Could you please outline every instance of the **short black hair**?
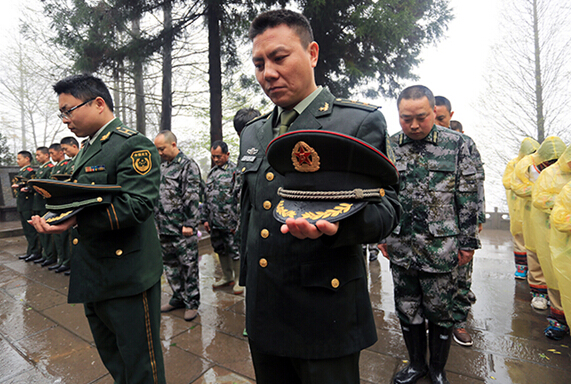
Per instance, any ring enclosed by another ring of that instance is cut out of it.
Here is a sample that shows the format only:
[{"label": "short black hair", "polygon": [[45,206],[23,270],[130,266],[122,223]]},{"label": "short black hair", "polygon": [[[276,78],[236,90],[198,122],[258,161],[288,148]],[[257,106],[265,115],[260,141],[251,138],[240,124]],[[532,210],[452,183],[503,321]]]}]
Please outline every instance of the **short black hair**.
[{"label": "short black hair", "polygon": [[57,82],[53,87],[54,90],[58,96],[62,94],[69,94],[78,99],[85,101],[101,97],[105,102],[112,113],[113,111],[113,100],[107,87],[101,79],[88,74],[81,74],[79,75],[73,75],[65,78]]},{"label": "short black hair", "polygon": [[213,142],[211,146],[211,149],[215,149],[219,147],[221,148],[221,150],[224,154],[228,153],[228,147],[226,143],[220,140],[217,140]]},{"label": "short black hair", "polygon": [[61,145],[58,143],[54,143],[49,146],[49,149],[52,149],[58,152],[62,151]]},{"label": "short black hair", "polygon": [[438,106],[445,106],[448,112],[451,112],[452,110],[451,103],[446,97],[440,96],[436,96],[435,99],[435,105]]},{"label": "short black hair", "polygon": [[243,108],[238,110],[233,119],[233,124],[237,134],[240,136],[241,132],[247,123],[253,119],[261,115],[259,111],[253,108]]},{"label": "short black hair", "polygon": [[49,154],[49,150],[48,147],[43,146],[36,148],[36,152],[39,151],[45,154]]},{"label": "short black hair", "polygon": [[17,154],[22,156],[28,158],[31,163],[32,160],[32,156],[31,152],[30,152],[26,150],[23,150],[17,153]]},{"label": "short black hair", "polygon": [[69,136],[62,139],[61,138],[60,144],[64,144],[72,146],[74,145],[78,147],[79,149],[79,144],[77,140],[73,137]]},{"label": "short black hair", "polygon": [[278,9],[264,12],[257,16],[251,23],[249,31],[249,38],[252,42],[255,37],[263,33],[270,28],[274,28],[281,25],[285,25],[294,30],[299,37],[303,47],[306,48],[314,39],[312,28],[308,19],[302,14],[286,9]]},{"label": "short black hair", "polygon": [[405,99],[406,100],[418,100],[424,98],[422,97],[427,97],[430,105],[430,108],[434,108],[435,104],[435,100],[434,96],[432,92],[428,87],[421,85],[416,85],[405,88],[401,93],[398,98],[397,103],[397,108],[400,104],[401,100]]},{"label": "short black hair", "polygon": [[461,123],[459,121],[455,120],[451,120],[450,123],[450,129],[451,129],[458,132],[462,133],[463,131],[463,127]]},{"label": "short black hair", "polygon": [[161,130],[157,135],[157,137],[162,135],[166,143],[170,144],[175,143],[177,143],[177,138],[175,134],[170,130]]}]

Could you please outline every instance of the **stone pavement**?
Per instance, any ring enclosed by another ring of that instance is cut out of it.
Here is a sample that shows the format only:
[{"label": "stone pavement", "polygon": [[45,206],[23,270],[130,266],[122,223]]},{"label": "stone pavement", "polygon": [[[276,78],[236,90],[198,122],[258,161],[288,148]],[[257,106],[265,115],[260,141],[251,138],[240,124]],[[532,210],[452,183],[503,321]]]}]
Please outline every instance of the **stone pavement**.
[{"label": "stone pavement", "polygon": [[[18,260],[17,256],[25,253],[25,240],[22,236],[0,237],[0,383],[21,383],[110,384],[114,382],[100,361],[83,312],[83,306],[66,304],[68,277],[48,271],[44,268]],[[557,343],[543,337],[547,311],[539,312],[531,309],[527,283],[513,279],[514,266],[509,231],[485,230],[483,234],[483,249],[476,253],[473,290],[478,298],[467,325],[475,340],[472,348],[461,347],[453,342],[447,368],[450,383],[504,383],[561,384],[571,382],[571,345],[569,336]],[[209,383],[254,383],[255,379],[246,338],[242,336],[244,325],[244,300],[242,295],[233,295],[230,289],[213,292],[211,285],[220,272],[210,249],[202,249],[200,267],[202,305],[199,317],[191,322],[183,321],[181,309],[162,315],[162,343],[168,384]],[[391,277],[387,261],[383,259],[370,265],[370,292],[376,319],[379,341],[361,354],[361,383],[390,383],[395,372],[405,365],[406,353],[394,307]],[[169,287],[163,282],[163,303],[169,299]],[[426,378],[418,383],[429,383]]]}]

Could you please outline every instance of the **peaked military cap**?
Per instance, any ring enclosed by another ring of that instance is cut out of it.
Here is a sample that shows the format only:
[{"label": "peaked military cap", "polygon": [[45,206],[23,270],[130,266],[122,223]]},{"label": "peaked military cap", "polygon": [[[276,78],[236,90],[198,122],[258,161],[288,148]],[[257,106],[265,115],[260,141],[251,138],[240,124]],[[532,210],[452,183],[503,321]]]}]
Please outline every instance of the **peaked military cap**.
[{"label": "peaked military cap", "polygon": [[107,204],[111,204],[112,196],[121,192],[121,186],[113,185],[107,185],[85,184],[46,179],[35,179],[29,181],[28,185],[38,193],[46,198],[46,208],[48,211],[43,217],[48,224],[52,225],[60,223],[70,218],[88,206]]},{"label": "peaked military cap", "polygon": [[322,218],[332,223],[348,217],[362,209],[370,201],[378,202],[385,194],[384,187],[396,184],[398,180],[398,172],[391,161],[375,147],[354,137],[335,132],[319,130],[301,130],[280,135],[269,144],[266,155],[271,166],[285,177],[283,187],[279,188],[278,194],[282,199],[274,210],[274,217],[284,224],[287,218],[304,218],[313,224]]}]

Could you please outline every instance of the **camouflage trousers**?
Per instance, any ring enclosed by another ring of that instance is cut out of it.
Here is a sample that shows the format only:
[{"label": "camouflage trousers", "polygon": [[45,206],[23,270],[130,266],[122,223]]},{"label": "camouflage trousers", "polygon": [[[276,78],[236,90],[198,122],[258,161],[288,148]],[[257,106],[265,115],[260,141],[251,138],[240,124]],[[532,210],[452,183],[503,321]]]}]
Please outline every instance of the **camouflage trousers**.
[{"label": "camouflage trousers", "polygon": [[462,266],[458,267],[458,290],[454,300],[453,318],[455,323],[455,328],[466,328],[466,321],[472,304],[468,298],[468,294],[471,288],[472,282],[473,260],[470,261],[470,262]]},{"label": "camouflage trousers", "polygon": [[195,235],[186,237],[182,236],[176,236],[160,235],[163,261],[163,268],[168,282],[173,292],[173,296],[170,301],[170,305],[177,306],[184,304],[187,309],[198,309],[200,303],[198,257],[198,237]]},{"label": "camouflage trousers", "polygon": [[232,260],[240,260],[239,251],[240,245],[236,235],[229,230],[224,230],[212,228],[210,235],[211,244],[215,252],[218,253],[219,257],[231,257]]},{"label": "camouflage trousers", "polygon": [[401,267],[391,262],[394,288],[395,305],[398,317],[403,323],[416,325],[423,324],[426,318],[429,322],[445,328],[450,328],[454,325],[453,314],[454,297],[457,291],[457,269],[444,273],[430,273]]}]

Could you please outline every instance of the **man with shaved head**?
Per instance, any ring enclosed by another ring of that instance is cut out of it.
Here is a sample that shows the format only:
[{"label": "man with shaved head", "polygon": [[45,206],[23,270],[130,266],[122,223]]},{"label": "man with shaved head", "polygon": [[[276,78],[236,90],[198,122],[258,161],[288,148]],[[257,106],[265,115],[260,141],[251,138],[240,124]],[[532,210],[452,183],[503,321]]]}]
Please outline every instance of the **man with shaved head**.
[{"label": "man with shaved head", "polygon": [[185,308],[184,319],[190,321],[197,317],[200,302],[198,260],[198,226],[200,222],[199,201],[200,192],[202,187],[202,180],[199,167],[194,160],[188,157],[178,148],[176,136],[170,131],[166,130],[160,132],[155,139],[154,143],[162,160],[159,202],[155,209],[155,218],[159,233],[162,251],[164,271],[174,294],[169,302],[161,307],[161,312],[167,312],[179,308]]}]

